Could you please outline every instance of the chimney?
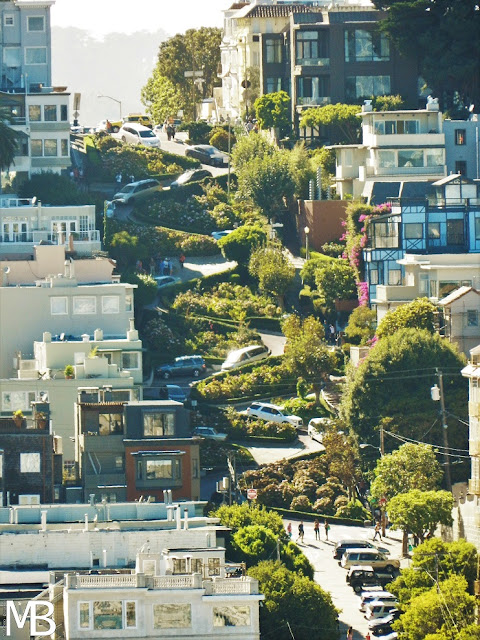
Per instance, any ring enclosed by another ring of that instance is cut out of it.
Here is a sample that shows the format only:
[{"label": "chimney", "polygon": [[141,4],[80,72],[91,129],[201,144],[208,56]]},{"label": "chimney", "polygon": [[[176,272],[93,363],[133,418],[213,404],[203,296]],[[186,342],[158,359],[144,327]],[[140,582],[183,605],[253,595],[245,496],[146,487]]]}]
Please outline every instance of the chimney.
[{"label": "chimney", "polygon": [[94,334],[94,341],[98,342],[103,341],[103,330],[101,329],[95,329]]},{"label": "chimney", "polygon": [[176,528],[177,530],[181,530],[181,508],[179,504],[177,507],[176,505]]},{"label": "chimney", "polygon": [[362,112],[366,113],[367,112],[372,112],[373,110],[372,104],[372,100],[364,100],[364,104],[362,106]]},{"label": "chimney", "polygon": [[82,334],[81,337],[82,337],[82,341],[85,342],[89,342],[90,339],[89,334]]},{"label": "chimney", "polygon": [[8,286],[8,275],[10,271],[10,267],[8,266],[4,266],[2,269],[2,273],[1,286],[4,287]]},{"label": "chimney", "polygon": [[134,318],[130,318],[129,323],[129,329],[127,332],[127,340],[131,341],[135,341],[139,339],[138,335],[138,331],[135,329]]},{"label": "chimney", "polygon": [[44,332],[43,333],[43,342],[48,343],[50,343],[52,340],[52,336],[50,332],[46,331]]}]

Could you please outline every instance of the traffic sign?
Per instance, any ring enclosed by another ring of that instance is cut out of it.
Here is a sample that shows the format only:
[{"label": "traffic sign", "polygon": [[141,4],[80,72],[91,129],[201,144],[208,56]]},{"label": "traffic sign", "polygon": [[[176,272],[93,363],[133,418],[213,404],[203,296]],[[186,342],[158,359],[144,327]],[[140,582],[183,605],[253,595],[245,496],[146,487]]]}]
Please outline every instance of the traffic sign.
[{"label": "traffic sign", "polygon": [[257,491],[256,489],[250,488],[251,489],[247,489],[247,497],[249,500],[253,500],[257,499]]},{"label": "traffic sign", "polygon": [[387,501],[385,497],[381,497],[379,501],[379,505],[382,507],[386,505]]}]

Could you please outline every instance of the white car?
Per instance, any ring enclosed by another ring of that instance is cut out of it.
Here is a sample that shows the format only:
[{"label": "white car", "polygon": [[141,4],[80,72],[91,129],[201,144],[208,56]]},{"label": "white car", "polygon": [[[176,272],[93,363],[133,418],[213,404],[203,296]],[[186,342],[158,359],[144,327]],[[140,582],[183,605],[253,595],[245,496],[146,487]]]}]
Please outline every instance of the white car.
[{"label": "white car", "polygon": [[118,135],[123,142],[135,145],[141,145],[160,148],[160,141],[153,131],[149,128],[133,122],[128,122],[123,125],[119,131]]},{"label": "white car", "polygon": [[219,433],[212,427],[201,426],[195,428],[193,432],[193,436],[201,437],[218,441],[225,441],[228,435],[224,433]]},{"label": "white car", "polygon": [[223,363],[221,367],[221,371],[228,371],[248,363],[258,361],[267,358],[271,352],[265,345],[253,345],[245,347],[233,351],[228,354],[227,358]]},{"label": "white car", "polygon": [[268,403],[260,402],[254,402],[241,414],[258,418],[262,420],[273,422],[286,424],[287,423],[292,425],[298,429],[303,426],[303,419],[294,415],[290,415],[280,406]]},{"label": "white car", "polygon": [[177,283],[181,281],[181,278],[167,275],[168,276],[155,276],[154,279],[156,281],[158,289],[162,289],[163,288]]},{"label": "white car", "polygon": [[308,422],[307,432],[311,439],[322,443],[323,439],[323,435],[326,428],[332,424],[332,421],[328,418],[313,418]]},{"label": "white car", "polygon": [[229,230],[215,231],[211,233],[211,236],[217,241],[233,232],[235,230],[231,229],[233,230]]}]

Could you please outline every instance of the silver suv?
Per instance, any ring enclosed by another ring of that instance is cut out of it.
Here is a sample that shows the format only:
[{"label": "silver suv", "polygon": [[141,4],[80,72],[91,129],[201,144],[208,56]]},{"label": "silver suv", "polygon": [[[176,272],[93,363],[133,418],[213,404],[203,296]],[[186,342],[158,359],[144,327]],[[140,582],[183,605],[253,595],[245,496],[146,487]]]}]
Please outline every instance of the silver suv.
[{"label": "silver suv", "polygon": [[267,421],[279,423],[289,423],[298,429],[303,426],[302,418],[294,415],[289,415],[282,407],[272,404],[260,402],[254,402],[242,413],[245,415],[255,417]]}]

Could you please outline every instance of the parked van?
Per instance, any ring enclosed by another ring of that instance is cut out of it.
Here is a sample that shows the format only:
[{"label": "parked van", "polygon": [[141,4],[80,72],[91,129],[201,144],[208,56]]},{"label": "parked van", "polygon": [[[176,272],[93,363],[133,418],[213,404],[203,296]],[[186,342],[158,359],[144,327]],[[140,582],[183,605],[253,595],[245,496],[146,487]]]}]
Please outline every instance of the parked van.
[{"label": "parked van", "polygon": [[390,573],[392,573],[400,567],[400,561],[397,559],[390,559],[385,555],[376,550],[364,549],[350,549],[345,551],[340,564],[343,568],[348,569],[352,566],[357,565],[366,565],[371,566],[375,570],[383,569]]},{"label": "parked van", "polygon": [[252,345],[230,352],[221,367],[221,371],[228,371],[245,364],[267,358],[271,353],[265,345]]},{"label": "parked van", "polygon": [[160,183],[154,179],[146,179],[125,185],[121,190],[114,195],[113,199],[113,203],[127,204],[135,202],[135,201],[151,195],[157,191],[162,190]]},{"label": "parked van", "polygon": [[393,610],[397,608],[396,602],[385,602],[382,600],[374,600],[367,605],[365,609],[366,610],[365,617],[367,620],[371,620],[385,617]]},{"label": "parked van", "polygon": [[360,611],[366,611],[367,606],[374,601],[379,600],[387,604],[391,603],[398,604],[397,598],[391,593],[387,591],[366,591],[361,593]]}]

